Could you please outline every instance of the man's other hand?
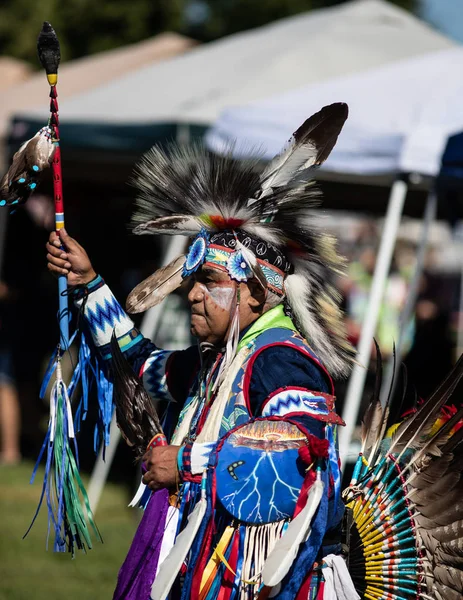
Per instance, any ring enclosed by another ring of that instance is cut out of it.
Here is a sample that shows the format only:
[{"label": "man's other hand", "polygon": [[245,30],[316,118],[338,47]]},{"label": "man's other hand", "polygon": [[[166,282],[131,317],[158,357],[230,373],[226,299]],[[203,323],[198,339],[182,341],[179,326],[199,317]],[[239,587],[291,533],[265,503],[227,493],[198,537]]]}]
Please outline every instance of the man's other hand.
[{"label": "man's other hand", "polygon": [[50,235],[49,240],[46,245],[47,251],[48,270],[56,276],[66,275],[70,286],[82,286],[87,284],[95,278],[96,274],[86,252],[79,243],[68,235],[66,231],[62,229],[59,236],[54,231]]},{"label": "man's other hand", "polygon": [[174,489],[178,481],[177,457],[180,446],[169,445],[155,447],[148,451],[143,457],[143,461],[147,469],[147,471],[143,477],[143,481],[150,489],[155,490],[163,488]]}]

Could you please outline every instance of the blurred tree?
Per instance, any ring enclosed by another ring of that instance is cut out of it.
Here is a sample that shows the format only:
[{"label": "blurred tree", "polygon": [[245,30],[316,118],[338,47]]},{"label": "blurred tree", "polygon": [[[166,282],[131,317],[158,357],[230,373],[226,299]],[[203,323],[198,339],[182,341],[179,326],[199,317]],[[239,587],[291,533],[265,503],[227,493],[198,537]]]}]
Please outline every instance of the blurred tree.
[{"label": "blurred tree", "polygon": [[[50,21],[59,34],[63,60],[72,59],[142,40],[167,30],[181,32],[201,40],[206,41],[243,30],[263,25],[272,21],[312,9],[340,4],[345,0],[46,0],[0,0],[0,55],[5,54],[26,60],[38,68],[36,53],[36,39],[43,20]],[[417,0],[390,0],[410,11],[416,8]]]},{"label": "blurred tree", "polygon": [[[185,16],[187,24],[186,34],[203,41],[209,41],[229,34],[264,25],[272,21],[313,9],[328,7],[341,4],[349,0],[191,0],[187,3]],[[416,9],[417,0],[388,0],[392,3],[411,11]]]},{"label": "blurred tree", "polygon": [[137,42],[167,30],[178,31],[182,30],[186,0],[39,0],[2,0],[0,4],[0,55],[5,54],[26,60],[38,68],[38,61],[36,55],[36,40],[43,20],[50,21],[59,35],[63,60],[72,59],[131,43]]}]

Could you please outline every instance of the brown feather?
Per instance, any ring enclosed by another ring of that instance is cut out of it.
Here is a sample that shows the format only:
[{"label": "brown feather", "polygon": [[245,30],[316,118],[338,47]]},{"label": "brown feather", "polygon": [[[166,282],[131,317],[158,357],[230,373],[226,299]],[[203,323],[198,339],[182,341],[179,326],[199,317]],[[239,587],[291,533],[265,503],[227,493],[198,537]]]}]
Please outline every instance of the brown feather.
[{"label": "brown feather", "polygon": [[450,566],[457,567],[463,570],[463,557],[454,555],[450,553],[448,554],[443,551],[442,547],[439,546],[434,557],[435,564],[443,563]]},{"label": "brown feather", "polygon": [[463,354],[450,373],[444,381],[412,417],[403,423],[398,429],[392,441],[390,452],[403,452],[406,448],[410,447],[421,438],[425,438],[430,432],[439,412],[444,404],[446,403],[458,384],[463,374]]},{"label": "brown feather", "polygon": [[123,434],[136,453],[137,458],[141,458],[146,451],[147,446],[154,435],[162,431],[158,416],[154,407],[153,401],[144,388],[140,378],[136,375],[121,351],[114,332],[110,342],[112,358],[113,385],[113,398],[116,408],[116,415],[118,424]]},{"label": "brown feather", "polygon": [[430,463],[421,470],[418,470],[413,473],[407,481],[407,485],[413,484],[413,488],[421,489],[434,483],[439,477],[443,477],[446,473],[453,458],[453,455],[448,453],[439,457],[432,459]]},{"label": "brown feather", "polygon": [[383,412],[379,398],[375,398],[370,403],[361,424],[362,453],[367,456],[369,450],[371,450],[375,445],[378,438],[383,420]]},{"label": "brown feather", "polygon": [[[454,452],[457,447],[462,443],[463,439],[463,426],[459,429],[453,434],[442,448],[443,453],[449,452]],[[460,453],[462,450],[460,448]]]},{"label": "brown feather", "polygon": [[463,538],[459,538],[451,541],[447,542],[441,544],[442,550],[450,556],[451,555],[457,556],[463,559]]},{"label": "brown feather", "polygon": [[129,295],[126,302],[126,308],[128,312],[132,314],[142,312],[153,306],[158,304],[169,294],[179,287],[183,281],[182,273],[185,260],[185,256],[183,255],[178,257],[166,266],[157,270],[155,273],[136,286]]},{"label": "brown feather", "polygon": [[[437,432],[423,444],[422,440],[418,441],[417,433],[409,443],[409,447],[414,447],[413,444],[415,438],[415,448],[421,448],[413,456],[403,470],[403,472],[409,469],[414,465],[420,466],[420,462],[429,459],[430,455],[439,456],[443,453],[440,448],[445,445],[449,438],[451,430],[460,422],[463,417],[463,406],[447,421],[443,423]],[[461,374],[463,375],[463,370]]]},{"label": "brown feather", "polygon": [[[441,524],[437,520],[441,518],[443,514],[449,513],[459,505],[458,501],[462,499],[463,489],[463,485],[461,481],[454,489],[453,491],[430,504],[423,505],[419,509],[422,514],[426,517],[435,519],[437,524]],[[456,515],[456,518],[452,519],[452,522],[463,517],[463,502],[460,505],[460,513]],[[446,525],[447,523],[441,523]]]},{"label": "brown feather", "polygon": [[433,519],[429,519],[420,514],[417,514],[414,518],[416,525],[422,528],[431,530],[436,528],[436,523]]},{"label": "brown feather", "polygon": [[[433,516],[433,520],[436,526],[443,526],[448,525],[456,521],[463,519],[463,500],[460,493],[460,497],[455,501],[446,508]],[[424,514],[423,509],[419,510]]]},{"label": "brown feather", "polygon": [[440,596],[438,600],[462,600],[461,595],[456,591],[439,582],[435,582],[432,589],[432,592],[435,593],[437,592]]},{"label": "brown feather", "polygon": [[434,537],[440,542],[444,543],[463,537],[463,520],[460,520],[445,526],[435,528],[432,532]]},{"label": "brown feather", "polygon": [[460,480],[460,473],[456,472],[450,472],[439,479],[432,485],[426,487],[420,490],[415,488],[408,495],[409,499],[417,505],[420,506],[425,505],[429,505],[439,500],[453,490]]},{"label": "brown feather", "polygon": [[453,568],[449,566],[442,566],[438,565],[434,570],[434,574],[437,581],[459,593],[463,595],[463,572],[457,569]]}]

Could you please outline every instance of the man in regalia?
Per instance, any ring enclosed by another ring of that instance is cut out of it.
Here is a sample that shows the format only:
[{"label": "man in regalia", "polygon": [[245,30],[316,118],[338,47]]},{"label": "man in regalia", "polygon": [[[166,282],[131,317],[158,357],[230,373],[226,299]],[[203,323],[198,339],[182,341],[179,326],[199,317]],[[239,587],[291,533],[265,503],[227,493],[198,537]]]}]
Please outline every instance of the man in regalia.
[{"label": "man in regalia", "polygon": [[[55,275],[65,274],[100,354],[111,364],[114,353],[112,337],[164,417],[163,424],[170,445],[151,448],[144,456],[144,484],[154,492],[167,488],[172,495],[172,510],[151,563],[133,544],[131,552],[139,557],[121,570],[115,597],[141,600],[170,598],[196,599],[320,598],[324,588],[323,558],[341,553],[341,480],[337,446],[337,427],[344,424],[335,411],[335,393],[332,378],[348,374],[353,354],[345,338],[334,282],[343,267],[332,240],[313,222],[320,194],[310,181],[313,169],[327,158],[347,117],[347,105],[334,103],[308,119],[295,133],[288,147],[264,169],[257,163],[238,163],[228,156],[213,156],[201,148],[152,149],[137,168],[136,183],[140,192],[134,222],[136,234],[184,234],[192,239],[186,256],[180,256],[136,287],[127,300],[128,313],[145,311],[187,280],[192,332],[199,344],[183,351],[171,352],[160,348],[140,334],[91,263],[84,249],[63,230],[60,242],[53,232],[47,245],[49,268]],[[121,429],[141,415],[136,425],[143,429],[143,407],[119,378],[117,394],[128,397],[125,414],[118,413]],[[144,530],[153,523],[142,520]]]}]

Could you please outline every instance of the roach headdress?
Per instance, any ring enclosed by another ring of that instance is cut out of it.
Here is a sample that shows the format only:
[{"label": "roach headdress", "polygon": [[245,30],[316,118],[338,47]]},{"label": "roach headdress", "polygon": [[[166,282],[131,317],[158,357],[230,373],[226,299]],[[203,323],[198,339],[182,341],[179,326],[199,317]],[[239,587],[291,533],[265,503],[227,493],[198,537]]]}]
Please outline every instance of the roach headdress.
[{"label": "roach headdress", "polygon": [[348,114],[347,104],[337,103],[326,107],[308,119],[294,134],[285,149],[263,169],[258,160],[244,163],[236,161],[229,156],[212,155],[200,146],[190,147],[171,146],[166,152],[155,146],[146,154],[136,169],[134,182],[139,191],[134,222],[134,234],[180,234],[194,237],[187,255],[179,257],[137,286],[128,297],[127,306],[129,312],[141,312],[158,303],[205,263],[228,272],[231,279],[241,282],[254,278],[267,290],[283,299],[291,310],[299,329],[333,375],[346,375],[352,360],[352,351],[344,336],[339,307],[339,298],[334,286],[334,277],[342,271],[343,261],[336,253],[334,240],[315,226],[315,208],[320,203],[320,194],[311,180],[314,168],[325,161],[334,146]]}]

